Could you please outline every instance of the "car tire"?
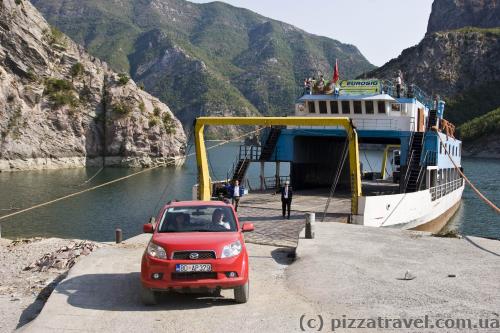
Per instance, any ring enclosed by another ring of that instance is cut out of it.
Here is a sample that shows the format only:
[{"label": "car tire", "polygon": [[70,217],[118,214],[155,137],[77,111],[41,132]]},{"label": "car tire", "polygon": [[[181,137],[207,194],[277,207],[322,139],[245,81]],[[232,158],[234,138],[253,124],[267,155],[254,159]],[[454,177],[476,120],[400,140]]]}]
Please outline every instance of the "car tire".
[{"label": "car tire", "polygon": [[155,292],[148,288],[141,286],[141,300],[143,304],[149,306],[158,304],[157,303],[157,296]]},{"label": "car tire", "polygon": [[244,285],[236,287],[234,290],[234,298],[237,303],[245,303],[248,301],[249,297],[249,279]]}]

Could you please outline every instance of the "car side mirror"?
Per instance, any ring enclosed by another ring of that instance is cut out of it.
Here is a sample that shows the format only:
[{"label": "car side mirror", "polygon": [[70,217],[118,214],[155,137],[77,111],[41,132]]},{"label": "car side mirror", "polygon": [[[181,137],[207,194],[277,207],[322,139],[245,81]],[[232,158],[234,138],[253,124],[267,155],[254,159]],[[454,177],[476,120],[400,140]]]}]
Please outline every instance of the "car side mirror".
[{"label": "car side mirror", "polygon": [[244,223],[242,227],[242,232],[249,232],[254,231],[254,224],[252,223]]},{"label": "car side mirror", "polygon": [[143,232],[146,233],[152,233],[154,232],[154,228],[152,224],[150,223],[148,223],[143,225]]}]

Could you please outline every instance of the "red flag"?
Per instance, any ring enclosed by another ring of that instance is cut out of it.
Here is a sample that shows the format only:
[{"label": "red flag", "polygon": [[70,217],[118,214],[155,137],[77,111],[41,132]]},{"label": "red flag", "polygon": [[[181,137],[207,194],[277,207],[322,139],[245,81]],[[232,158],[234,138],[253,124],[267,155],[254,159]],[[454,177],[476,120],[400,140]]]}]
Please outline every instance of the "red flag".
[{"label": "red flag", "polygon": [[336,60],[336,61],[334,69],[332,81],[336,84],[339,79],[339,73],[337,59]]}]

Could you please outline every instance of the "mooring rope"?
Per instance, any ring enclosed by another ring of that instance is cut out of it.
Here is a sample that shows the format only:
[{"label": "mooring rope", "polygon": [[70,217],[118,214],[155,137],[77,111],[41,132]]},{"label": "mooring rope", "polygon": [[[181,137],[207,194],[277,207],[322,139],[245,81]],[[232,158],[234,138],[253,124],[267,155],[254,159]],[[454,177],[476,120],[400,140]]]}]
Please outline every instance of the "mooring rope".
[{"label": "mooring rope", "polygon": [[[10,217],[30,211],[39,208],[70,198],[75,197],[84,193],[88,192],[113,184],[130,178],[138,175],[167,165],[168,163],[162,163],[152,167],[133,173],[129,175],[112,180],[102,184],[98,185],[76,192],[39,204],[23,209],[17,211],[6,215],[0,216],[0,222]],[[217,144],[206,149],[207,151],[221,146],[230,142],[238,140],[250,134],[256,133],[264,129],[264,126],[255,130],[251,131],[244,134],[228,140],[223,141]],[[194,152],[188,155],[174,157],[170,159],[170,163],[177,160],[186,158],[195,155]]]},{"label": "mooring rope", "polygon": [[465,175],[459,167],[458,167],[448,151],[445,144],[437,131],[438,130],[434,127],[432,128],[436,130],[436,132],[438,137],[447,155],[454,166],[455,168],[479,197],[487,204],[496,211],[497,214],[500,213],[500,209],[491,201],[477,189],[474,185]]}]

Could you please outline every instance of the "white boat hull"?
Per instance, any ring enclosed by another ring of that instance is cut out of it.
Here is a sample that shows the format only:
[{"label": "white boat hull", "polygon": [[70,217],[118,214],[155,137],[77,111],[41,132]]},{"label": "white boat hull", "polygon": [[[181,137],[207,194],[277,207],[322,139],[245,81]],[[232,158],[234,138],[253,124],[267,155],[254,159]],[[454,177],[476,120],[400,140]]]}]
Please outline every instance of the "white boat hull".
[{"label": "white boat hull", "polygon": [[[437,199],[432,200],[432,194],[430,189],[411,193],[387,195],[362,197],[359,198],[358,211],[358,215],[353,217],[353,223],[376,227],[397,227],[405,229],[414,229],[432,231],[436,231],[444,226],[459,207],[464,187],[463,183],[461,186]],[[429,224],[429,230],[422,227]]]}]

